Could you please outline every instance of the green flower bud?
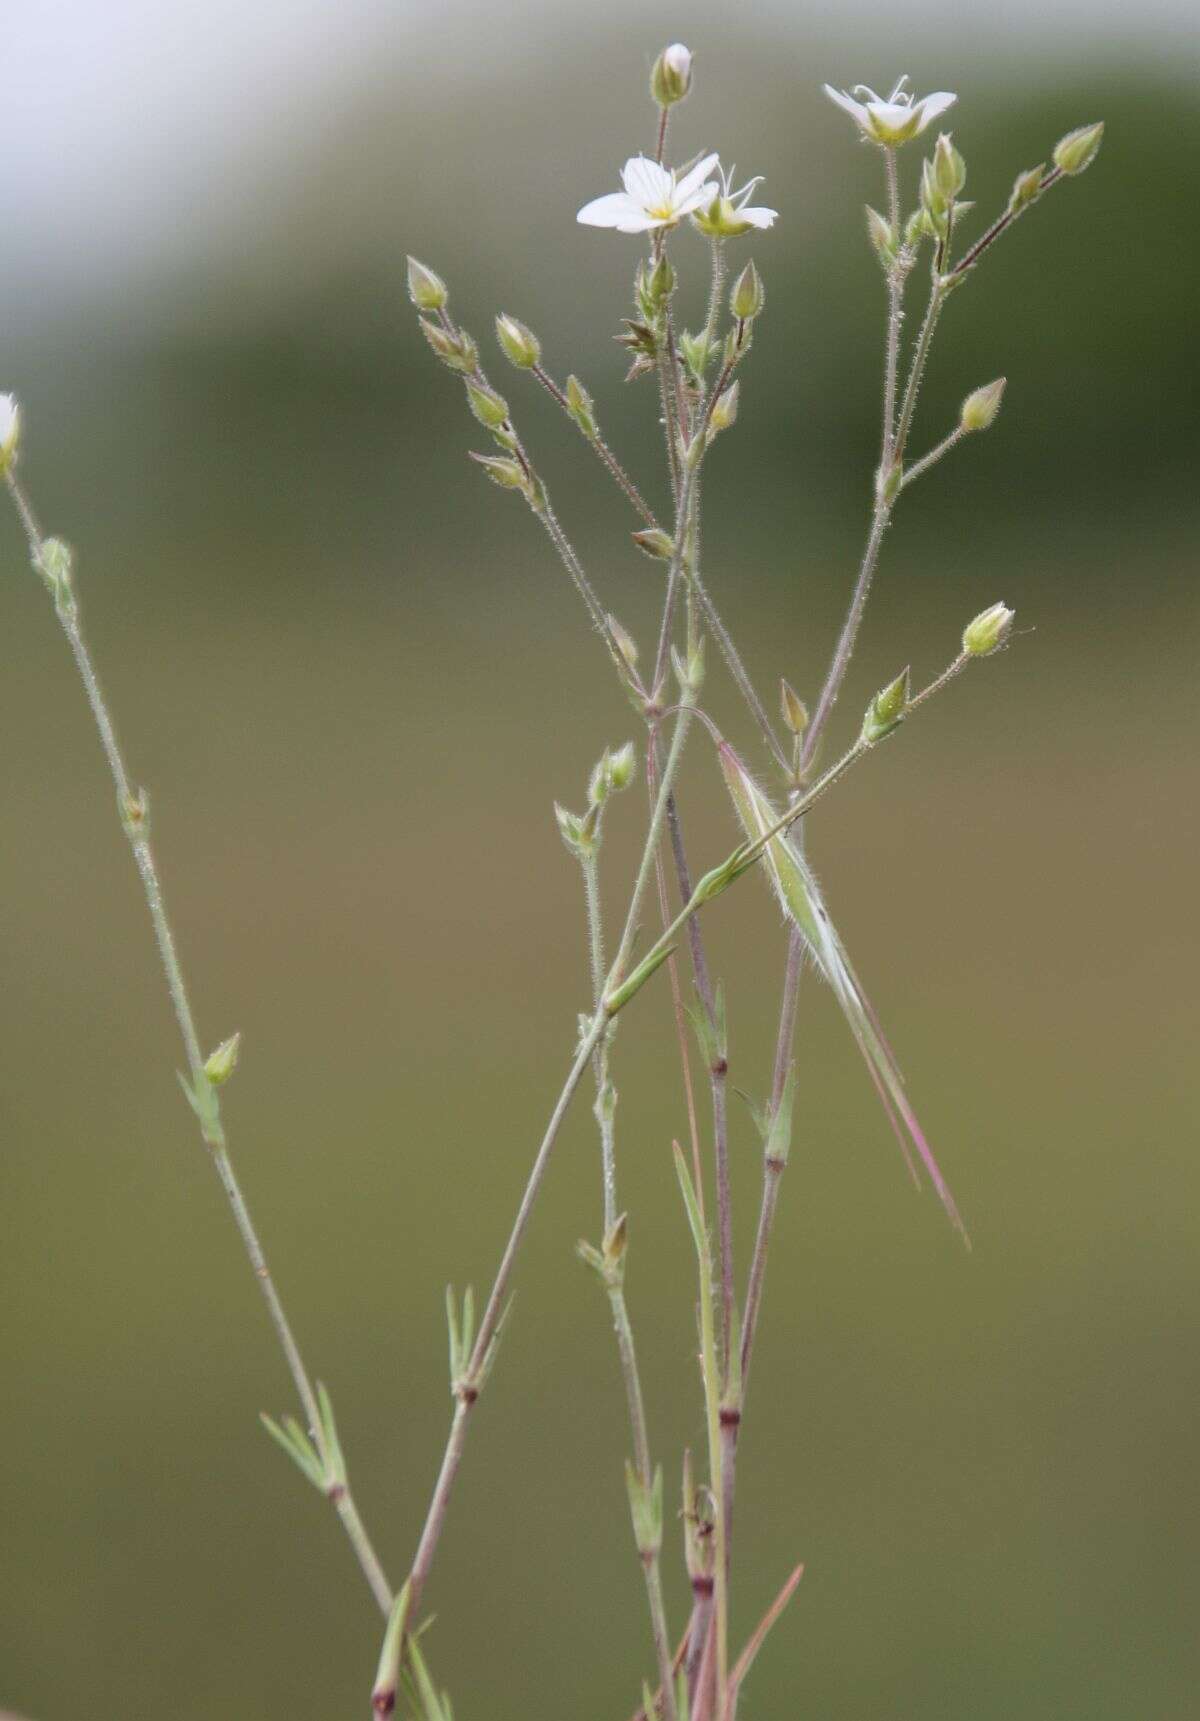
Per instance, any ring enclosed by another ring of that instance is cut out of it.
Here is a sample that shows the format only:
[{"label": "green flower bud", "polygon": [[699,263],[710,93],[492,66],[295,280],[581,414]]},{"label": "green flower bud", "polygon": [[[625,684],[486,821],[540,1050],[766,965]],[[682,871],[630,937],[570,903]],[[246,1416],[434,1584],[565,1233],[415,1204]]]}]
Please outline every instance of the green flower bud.
[{"label": "green flower bud", "polygon": [[650,528],[635,532],[631,535],[634,543],[647,555],[654,559],[669,560],[673,557],[675,550],[674,541],[668,533],[660,528]]},{"label": "green flower bud", "polygon": [[463,373],[470,373],[476,371],[478,360],[477,350],[471,337],[463,331],[448,331],[426,317],[421,317],[418,322],[433,352],[450,368]]},{"label": "green flower bud", "polygon": [[1008,204],[1008,213],[1016,214],[1033,202],[1040,193],[1044,169],[1044,162],[1033,169],[1020,173],[1015,180]]},{"label": "green flower bud", "polygon": [[644,292],[648,310],[652,313],[664,304],[675,290],[676,280],[675,272],[669,260],[664,252],[645,281]]},{"label": "green flower bud", "polygon": [[518,461],[507,457],[482,455],[472,452],[469,457],[478,464],[492,481],[502,488],[517,489],[529,493],[529,484],[525,471]]},{"label": "green flower bud", "polygon": [[667,47],[657,58],[651,73],[650,88],[652,100],[661,107],[668,107],[684,99],[690,90],[692,74],[692,56],[688,48],[681,43],[674,43]]},{"label": "green flower bud", "polygon": [[1007,379],[1002,377],[974,391],[963,401],[960,411],[960,425],[963,432],[970,433],[988,429],[995,421],[1000,409]]},{"label": "green flower bud", "polygon": [[867,205],[866,212],[868,237],[880,260],[887,268],[895,261],[898,248],[897,235],[889,222],[873,207]]},{"label": "green flower bud", "polygon": [[710,434],[730,428],[736,421],[738,410],[740,383],[735,381],[716,399],[710,418]]},{"label": "green flower bud", "polygon": [[613,643],[626,665],[632,672],[636,667],[639,655],[636,643],[624,627],[610,614],[607,618],[608,627]]},{"label": "green flower bud", "polygon": [[702,386],[705,373],[711,356],[711,352],[706,331],[696,336],[684,331],[679,335],[679,350],[690,373],[698,385]]},{"label": "green flower bud", "polygon": [[444,282],[431,270],[410,255],[407,260],[407,270],[408,290],[411,301],[420,311],[436,311],[444,308],[448,301],[448,290]]},{"label": "green flower bud", "polygon": [[583,820],[559,804],[555,802],[554,811],[559,830],[565,844],[569,851],[577,856],[586,851],[588,846],[583,827]]},{"label": "green flower bud", "polygon": [[592,399],[577,377],[569,375],[566,384],[566,397],[568,410],[572,418],[586,438],[590,441],[595,441],[598,436],[598,428],[594,412],[594,405]]},{"label": "green flower bud", "polygon": [[739,322],[753,320],[761,311],[766,300],[761,279],[752,260],[746,264],[733,286],[730,297],[730,308],[732,316]]},{"label": "green flower bud", "polygon": [[966,176],[966,166],[963,157],[953,145],[949,134],[939,134],[935,147],[932,168],[933,177],[939,191],[948,204],[953,203],[965,184]]},{"label": "green flower bud", "polygon": [[540,342],[528,327],[516,319],[506,314],[500,314],[495,321],[496,335],[505,355],[515,367],[530,369],[539,363],[541,354]]},{"label": "green flower bud", "polygon": [[904,717],[910,699],[910,671],[907,667],[895,680],[877,693],[866,710],[861,738],[869,744],[873,745],[895,729]]},{"label": "green flower bud", "polygon": [[1076,175],[1083,172],[1095,158],[1101,145],[1104,129],[1104,121],[1080,128],[1064,136],[1055,147],[1053,157],[1056,166],[1066,175]]},{"label": "green flower bud", "polygon": [[494,429],[504,424],[508,417],[508,405],[500,395],[488,386],[468,379],[466,383],[466,389],[470,406],[475,417],[485,428]]},{"label": "green flower bud", "polygon": [[607,762],[609,783],[612,792],[622,792],[629,786],[633,779],[635,771],[635,750],[632,742],[627,742],[621,747],[608,755]]},{"label": "green flower bud", "polygon": [[979,657],[990,655],[1005,643],[1010,635],[1015,614],[1002,603],[996,603],[973,619],[964,631],[962,638],[963,651],[970,656]]},{"label": "green flower bud", "polygon": [[221,1086],[230,1079],[238,1063],[241,1036],[239,1031],[219,1044],[205,1061],[204,1070],[210,1084],[214,1086]]},{"label": "green flower bud", "polygon": [[784,724],[793,735],[798,737],[806,730],[809,720],[809,715],[806,707],[787,680],[781,678],[780,686],[781,702],[781,710]]},{"label": "green flower bud", "polygon": [[0,395],[0,475],[8,471],[15,457],[19,445],[21,422],[19,405],[13,395],[6,393]]}]

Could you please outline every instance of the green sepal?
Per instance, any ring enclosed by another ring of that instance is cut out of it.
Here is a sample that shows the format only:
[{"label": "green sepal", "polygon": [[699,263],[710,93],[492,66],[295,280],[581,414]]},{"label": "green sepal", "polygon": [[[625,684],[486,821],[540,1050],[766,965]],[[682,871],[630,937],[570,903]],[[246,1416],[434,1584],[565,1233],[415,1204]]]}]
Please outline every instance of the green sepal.
[{"label": "green sepal", "polygon": [[327,1485],[336,1484],[345,1489],[347,1482],[347,1469],[336,1426],[331,1398],[324,1384],[318,1380],[316,1388],[321,1424],[322,1439],[327,1461]]}]

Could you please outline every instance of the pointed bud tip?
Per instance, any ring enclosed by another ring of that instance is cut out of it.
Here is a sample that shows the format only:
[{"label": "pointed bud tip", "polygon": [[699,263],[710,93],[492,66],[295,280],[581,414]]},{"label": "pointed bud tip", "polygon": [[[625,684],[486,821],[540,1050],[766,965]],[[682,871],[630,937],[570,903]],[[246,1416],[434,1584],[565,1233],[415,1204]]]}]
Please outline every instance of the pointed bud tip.
[{"label": "pointed bud tip", "polygon": [[980,657],[990,655],[1004,645],[1011,633],[1015,612],[1001,602],[993,605],[973,619],[964,631],[962,638],[963,651],[969,656]]},{"label": "pointed bud tip", "polygon": [[1060,140],[1053,153],[1053,160],[1062,173],[1073,176],[1082,172],[1092,163],[1100,149],[1105,127],[1103,121],[1075,129]]},{"label": "pointed bud tip", "polygon": [[974,391],[963,401],[960,411],[960,427],[967,434],[989,429],[999,414],[1006,385],[1006,377],[1000,377]]},{"label": "pointed bud tip", "polygon": [[436,273],[410,255],[407,259],[407,278],[409,295],[413,304],[422,311],[436,311],[444,308],[449,299],[446,285]]},{"label": "pointed bud tip", "polygon": [[539,363],[541,354],[540,342],[531,330],[517,319],[503,312],[495,318],[495,328],[498,341],[507,358],[517,368],[531,369]]}]

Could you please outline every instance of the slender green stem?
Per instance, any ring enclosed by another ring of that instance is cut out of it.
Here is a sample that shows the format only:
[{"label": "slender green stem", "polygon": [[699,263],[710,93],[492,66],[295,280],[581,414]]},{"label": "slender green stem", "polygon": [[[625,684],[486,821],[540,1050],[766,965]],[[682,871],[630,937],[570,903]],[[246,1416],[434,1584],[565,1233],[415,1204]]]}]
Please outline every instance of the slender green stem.
[{"label": "slender green stem", "polygon": [[[689,699],[679,707],[671,743],[654,802],[649,828],[617,953],[610,970],[606,995],[624,978],[637,931],[644,898],[653,870],[654,858],[661,836],[668,802],[673,790],[694,711]],[[656,949],[663,945],[664,940],[659,940]]]},{"label": "slender green stem", "polygon": [[852,657],[891,510],[885,502],[878,500],[874,509],[867,541],[849,607],[817,705],[805,735],[800,764],[802,774],[810,767],[816,755],[817,748],[842,687]]},{"label": "slender green stem", "polygon": [[[603,438],[599,433],[594,436],[584,436],[648,528],[658,528],[658,521],[653,511],[641,495],[631,477]],[[565,393],[539,363],[532,367],[532,374],[571,419],[575,420]]]},{"label": "slender green stem", "polygon": [[935,268],[931,289],[907,381],[895,433],[894,460],[902,461],[921,383],[923,378],[931,343],[946,295]]},{"label": "slender green stem", "polygon": [[[883,422],[881,444],[881,466],[885,470],[891,466],[895,426],[898,362],[904,275],[894,262],[887,275],[888,313],[885,342],[885,374],[883,400]],[[884,156],[890,228],[897,244],[899,239],[900,205],[896,151],[894,147],[884,147]]]},{"label": "slender green stem", "polygon": [[[604,1233],[608,1233],[616,1221],[617,1207],[614,1133],[609,1072],[609,1038],[606,1034],[598,1044],[594,1059],[595,1080],[597,1093],[595,1111],[601,1142],[601,1151]],[[591,848],[580,856],[584,882],[593,1008],[598,1008],[603,991],[605,976],[603,934],[598,883],[598,849],[600,830],[598,825]]]},{"label": "slender green stem", "polygon": [[[55,608],[78,670],[117,793],[118,804],[142,884],[172,1004],[181,1035],[196,1102],[202,1133],[260,1288],[323,1465],[330,1471],[330,1455],[314,1388],[269,1270],[262,1245],[230,1160],[216,1092],[208,1076],[146,826],[144,799],[134,795],[112,722],[79,621],[73,592],[58,592]],[[392,1591],[348,1490],[338,1484],[328,1488],[376,1601],[386,1616],[392,1605]],[[10,467],[5,479],[27,537],[34,568],[43,573],[43,538],[23,488]]]},{"label": "slender green stem", "polygon": [[905,470],[900,487],[905,489],[937,463],[964,439],[967,433],[960,424],[928,453]]}]

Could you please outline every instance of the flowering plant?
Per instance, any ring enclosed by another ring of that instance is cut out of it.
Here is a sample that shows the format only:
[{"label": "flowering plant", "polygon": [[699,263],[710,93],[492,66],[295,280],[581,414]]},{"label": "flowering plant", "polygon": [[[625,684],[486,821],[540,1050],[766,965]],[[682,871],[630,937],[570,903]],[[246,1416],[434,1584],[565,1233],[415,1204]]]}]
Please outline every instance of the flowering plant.
[{"label": "flowering plant", "polygon": [[[653,155],[628,158],[620,189],[583,204],[578,222],[647,238],[633,277],[633,313],[621,327],[632,380],[647,378],[664,433],[662,517],[601,433],[593,398],[576,374],[557,381],[531,328],[504,312],[494,326],[502,357],[551,396],[625,496],[636,519],[632,542],[656,564],[661,584],[660,622],[646,654],[609,608],[563,526],[509,404],[484,371],[477,342],[451,313],[449,288],[431,267],[410,258],[407,287],[432,353],[461,382],[468,410],[491,446],[472,457],[495,485],[522,497],[576,589],[620,687],[638,715],[648,808],[642,847],[616,932],[604,925],[599,879],[603,837],[638,769],[634,743],[604,749],[587,776],[580,810],[555,805],[558,832],[580,876],[589,989],[569,1067],[553,1104],[487,1298],[447,1292],[452,1422],[417,1544],[400,1587],[391,1585],[354,1499],[330,1394],[305,1365],[232,1166],[221,1098],[239,1063],[237,1034],[205,1055],[163,900],[145,796],[128,773],[82,632],[71,551],[39,528],[20,474],[22,417],[12,396],[0,394],[0,469],[79,672],[117,792],[118,809],[143,885],[187,1061],[183,1091],[223,1188],[293,1376],[301,1417],[263,1418],[267,1432],[338,1513],[385,1626],[370,1703],[378,1716],[404,1705],[424,1721],[450,1721],[450,1701],[434,1680],[422,1611],[475,1412],[495,1365],[519,1254],[567,1113],[580,1087],[593,1086],[601,1212],[598,1240],[577,1246],[609,1306],[629,1413],[628,1504],[647,1606],[649,1679],[629,1678],[641,1691],[640,1721],[733,1721],[755,1659],[802,1577],[797,1563],[741,1649],[730,1638],[738,1450],[774,1229],[792,1136],[792,1061],[800,970],[807,960],[830,985],[913,1176],[931,1181],[954,1228],[967,1238],[957,1204],[900,1079],[893,1055],[833,921],[805,849],[809,813],[848,773],[977,660],[995,655],[1012,636],[1013,611],[995,601],[968,623],[948,664],[920,689],[905,668],[877,693],[830,762],[822,762],[888,527],[906,490],[966,438],[992,426],[1002,406],[1003,377],[967,393],[955,425],[916,460],[908,455],[919,392],[943,308],[1002,235],[1057,184],[1084,171],[1100,149],[1100,124],[1069,132],[1045,164],[1019,173],[1004,209],[958,254],[967,167],[951,136],[942,133],[922,165],[912,210],[904,211],[897,154],[957,100],[946,91],[915,100],[899,81],[885,102],[864,86],[827,92],[883,154],[885,210],[867,210],[867,234],[882,273],[885,307],[882,427],[863,548],[842,627],[811,708],[785,680],[772,716],[720,611],[701,557],[702,476],[717,441],[740,421],[742,380],[766,302],[760,270],[736,248],[749,233],[771,230],[778,212],[749,204],[758,178],[736,191],[716,152],[674,171],[665,164],[670,112],[693,88],[692,54],[678,42],[658,56],[650,80],[658,121]],[[631,1224],[618,1198],[616,1018],[646,1008],[660,970],[669,975],[681,1066],[691,1095],[689,1024],[708,1080],[710,1111],[702,1129],[690,1104],[685,1146],[672,1145],[684,1217],[695,1251],[699,1378],[706,1446],[702,1461],[679,1455],[680,1552],[693,1597],[687,1622],[669,1624],[660,1570],[666,1546],[663,1466],[655,1460],[625,1288]],[[788,930],[771,1089],[750,1107],[762,1144],[760,1207],[749,1263],[735,1260],[729,1155],[728,1040],[724,992],[711,973],[703,929],[709,905],[755,872],[769,884]],[[737,836],[731,849],[697,875],[685,839],[678,796],[680,761],[694,736],[711,747]],[[745,704],[761,745],[757,772],[718,730],[702,699],[711,658],[719,660]],[[683,277],[696,233],[707,243],[709,277],[704,310],[685,327]],[[926,304],[909,351],[901,340],[904,295],[920,261],[929,265]],[[684,1007],[685,970],[695,1001]]]}]

